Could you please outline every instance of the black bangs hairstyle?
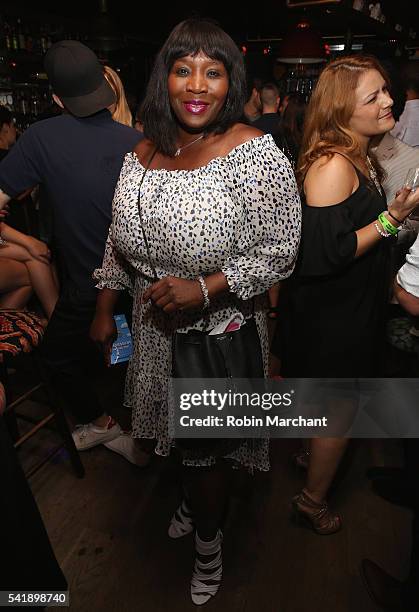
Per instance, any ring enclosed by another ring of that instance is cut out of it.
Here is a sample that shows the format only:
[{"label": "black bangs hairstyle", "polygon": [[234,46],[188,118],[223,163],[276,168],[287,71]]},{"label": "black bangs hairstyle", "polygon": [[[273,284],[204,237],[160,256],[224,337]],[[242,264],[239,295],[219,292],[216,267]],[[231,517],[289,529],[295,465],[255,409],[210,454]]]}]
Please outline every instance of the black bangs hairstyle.
[{"label": "black bangs hairstyle", "polygon": [[232,125],[241,120],[246,99],[246,82],[244,62],[240,51],[232,39],[216,24],[208,20],[194,18],[183,21],[174,28],[157,56],[147,88],[146,94],[141,110],[146,138],[150,139],[161,153],[168,156],[173,156],[176,150],[176,141],[178,133],[178,126],[170,105],[167,82],[170,71],[175,61],[180,58],[190,55],[194,56],[201,51],[212,59],[222,62],[226,69],[229,80],[229,87],[224,106],[214,123],[206,127],[205,134],[212,133],[218,134],[224,132]]}]

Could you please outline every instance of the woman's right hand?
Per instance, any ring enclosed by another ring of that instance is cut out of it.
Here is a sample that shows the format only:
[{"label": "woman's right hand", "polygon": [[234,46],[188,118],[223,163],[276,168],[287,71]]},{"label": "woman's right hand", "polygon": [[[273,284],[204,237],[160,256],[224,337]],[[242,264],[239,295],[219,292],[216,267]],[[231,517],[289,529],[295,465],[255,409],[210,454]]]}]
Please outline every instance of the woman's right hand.
[{"label": "woman's right hand", "polygon": [[389,208],[394,216],[401,221],[402,221],[412,213],[419,205],[419,188],[414,191],[407,187],[403,187],[402,189],[398,191],[395,198]]},{"label": "woman's right hand", "polygon": [[101,313],[96,312],[95,316],[91,325],[89,335],[92,341],[99,345],[103,353],[106,365],[109,367],[111,365],[110,361],[112,346],[117,337],[117,330],[114,318],[111,313]]}]

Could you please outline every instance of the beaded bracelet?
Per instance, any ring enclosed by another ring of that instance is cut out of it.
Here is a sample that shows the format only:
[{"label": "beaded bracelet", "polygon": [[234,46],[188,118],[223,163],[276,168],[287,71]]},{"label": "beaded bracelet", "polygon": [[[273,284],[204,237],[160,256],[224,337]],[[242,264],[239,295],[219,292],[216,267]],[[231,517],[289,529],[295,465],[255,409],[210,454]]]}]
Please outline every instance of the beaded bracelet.
[{"label": "beaded bracelet", "polygon": [[378,217],[378,220],[381,224],[385,232],[386,232],[394,236],[398,234],[400,228],[399,227],[395,227],[387,218],[384,213],[383,211]]},{"label": "beaded bracelet", "polygon": [[376,230],[382,237],[387,238],[391,236],[391,234],[384,231],[380,228],[377,222],[376,223],[375,221],[374,226]]},{"label": "beaded bracelet", "polygon": [[197,279],[200,285],[203,296],[204,301],[203,304],[203,310],[208,308],[210,304],[209,294],[207,286],[203,277],[199,276]]}]

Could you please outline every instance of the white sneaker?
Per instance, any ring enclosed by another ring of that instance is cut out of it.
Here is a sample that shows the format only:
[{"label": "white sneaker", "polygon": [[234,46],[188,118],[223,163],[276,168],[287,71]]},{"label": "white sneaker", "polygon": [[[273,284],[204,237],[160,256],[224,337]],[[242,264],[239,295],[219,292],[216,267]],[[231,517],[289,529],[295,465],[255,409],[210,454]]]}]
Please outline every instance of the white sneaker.
[{"label": "white sneaker", "polygon": [[111,417],[109,417],[107,425],[102,428],[90,423],[82,425],[77,425],[72,434],[76,448],[80,451],[86,450],[98,445],[112,440],[120,435],[122,430],[118,423]]},{"label": "white sneaker", "polygon": [[150,460],[150,455],[141,449],[138,444],[132,436],[130,432],[124,432],[122,431],[119,436],[109,441],[104,443],[104,446],[110,450],[119,454],[136,466],[143,467],[147,466]]}]

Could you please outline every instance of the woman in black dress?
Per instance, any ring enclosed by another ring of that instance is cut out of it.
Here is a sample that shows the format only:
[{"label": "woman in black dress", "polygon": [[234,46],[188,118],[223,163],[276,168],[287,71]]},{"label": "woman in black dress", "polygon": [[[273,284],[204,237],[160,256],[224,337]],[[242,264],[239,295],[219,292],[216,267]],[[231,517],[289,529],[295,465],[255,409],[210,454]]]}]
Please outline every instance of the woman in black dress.
[{"label": "woman in black dress", "polygon": [[[374,157],[369,152],[370,138],[393,129],[392,100],[388,92],[386,74],[376,59],[358,56],[338,59],[327,66],[320,77],[309,104],[297,174],[304,201],[302,239],[297,267],[286,289],[282,307],[284,325],[280,327],[274,340],[273,352],[280,355],[282,362],[282,375],[288,377],[372,377],[382,375],[381,361],[385,331],[385,312],[389,287],[389,268],[390,246],[400,224],[419,203],[419,195],[404,187],[388,208],[379,182],[382,172]],[[329,510],[325,499],[348,440],[340,438],[317,438],[311,440],[306,456],[308,472],[306,486],[292,501],[296,516],[304,518],[317,533],[325,534],[337,532],[341,526],[340,517]]]}]

